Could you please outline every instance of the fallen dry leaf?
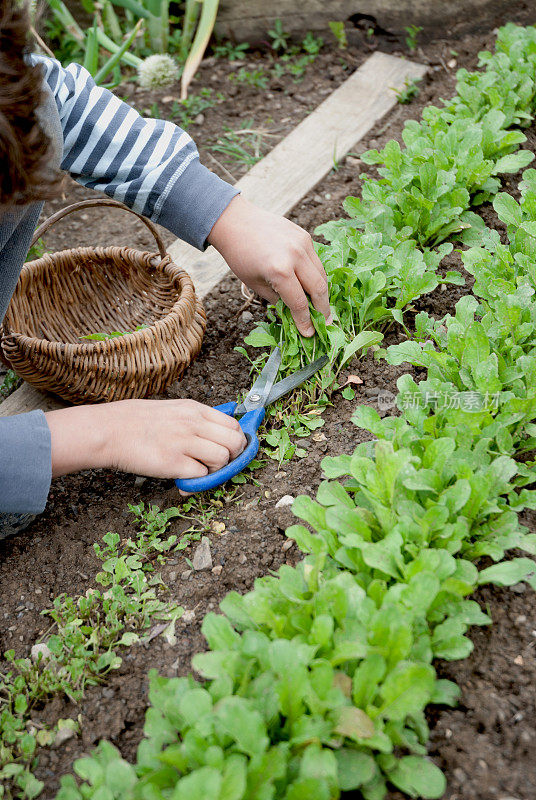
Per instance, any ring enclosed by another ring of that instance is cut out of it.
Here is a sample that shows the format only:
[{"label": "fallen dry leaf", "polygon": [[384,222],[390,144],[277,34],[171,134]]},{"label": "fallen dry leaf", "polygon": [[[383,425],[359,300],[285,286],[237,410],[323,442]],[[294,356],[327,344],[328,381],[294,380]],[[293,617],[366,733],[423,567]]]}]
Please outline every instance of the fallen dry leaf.
[{"label": "fallen dry leaf", "polygon": [[224,523],[220,521],[211,521],[211,528],[213,532],[221,535],[225,532],[226,528],[225,523]]},{"label": "fallen dry leaf", "polygon": [[337,388],[340,390],[349,385],[359,385],[363,384],[363,380],[357,375],[352,374],[347,376],[347,380]]}]

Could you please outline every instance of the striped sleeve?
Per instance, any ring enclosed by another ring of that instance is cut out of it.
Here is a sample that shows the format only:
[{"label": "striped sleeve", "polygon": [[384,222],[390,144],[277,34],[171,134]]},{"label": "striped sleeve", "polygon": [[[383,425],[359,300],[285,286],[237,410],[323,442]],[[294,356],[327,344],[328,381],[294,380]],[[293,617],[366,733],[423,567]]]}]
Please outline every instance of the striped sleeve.
[{"label": "striped sleeve", "polygon": [[56,60],[40,56],[33,57],[44,66],[46,80],[54,95],[63,131],[64,145],[62,168],[67,171],[82,185],[101,191],[166,227],[177,236],[202,250],[214,224],[238,191],[212,173],[200,163],[197,149],[189,134],[169,121],[142,118],[137,112],[110,92],[96,85],[88,71],[74,63],[65,68]]}]

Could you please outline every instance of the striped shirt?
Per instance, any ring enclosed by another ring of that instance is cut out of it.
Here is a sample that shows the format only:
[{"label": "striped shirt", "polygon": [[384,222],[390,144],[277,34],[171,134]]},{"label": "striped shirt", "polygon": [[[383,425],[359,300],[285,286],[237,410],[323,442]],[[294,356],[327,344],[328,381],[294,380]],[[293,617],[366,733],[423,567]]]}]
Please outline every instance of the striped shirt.
[{"label": "striped shirt", "polygon": [[158,119],[144,119],[134,109],[107,90],[96,85],[88,71],[76,63],[65,68],[56,60],[42,56],[32,56],[32,60],[43,65],[47,82],[54,96],[63,132],[64,146],[61,167],[83,185],[105,193],[166,227],[179,237],[202,249],[213,225],[237,191],[200,164],[197,148],[189,135],[173,123]]},{"label": "striped shirt", "polygon": [[[75,63],[64,69],[57,60],[32,55],[33,62],[43,64],[46,83],[45,100],[40,111],[43,126],[51,138],[50,162],[58,163],[83,185],[103,192],[164,226],[177,236],[202,249],[213,226],[237,191],[201,165],[196,147],[188,134],[170,122],[143,118],[127,104],[122,102],[110,92],[96,85],[88,72]],[[3,513],[40,513],[45,507],[51,481],[51,451],[50,432],[43,412],[36,411],[0,419],[0,539]],[[0,217],[0,324],[13,292],[43,205],[34,203],[24,207],[18,207]]]}]

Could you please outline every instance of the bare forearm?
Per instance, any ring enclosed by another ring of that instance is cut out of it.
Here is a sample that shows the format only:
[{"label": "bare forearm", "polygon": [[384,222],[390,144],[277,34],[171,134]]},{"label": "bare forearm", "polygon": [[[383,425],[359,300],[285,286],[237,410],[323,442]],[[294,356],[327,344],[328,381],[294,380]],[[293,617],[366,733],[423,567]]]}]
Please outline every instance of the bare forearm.
[{"label": "bare forearm", "polygon": [[161,478],[190,478],[205,475],[209,469],[218,469],[240,453],[246,444],[246,439],[237,421],[216,410],[191,400],[125,400],[107,404],[70,408],[49,412],[46,416],[51,435],[52,473],[53,477],[90,468],[115,468],[128,472]]},{"label": "bare forearm", "polygon": [[51,435],[52,476],[56,477],[85,469],[103,467],[108,466],[109,435],[109,421],[110,413],[105,406],[81,406],[48,412],[46,416]]}]

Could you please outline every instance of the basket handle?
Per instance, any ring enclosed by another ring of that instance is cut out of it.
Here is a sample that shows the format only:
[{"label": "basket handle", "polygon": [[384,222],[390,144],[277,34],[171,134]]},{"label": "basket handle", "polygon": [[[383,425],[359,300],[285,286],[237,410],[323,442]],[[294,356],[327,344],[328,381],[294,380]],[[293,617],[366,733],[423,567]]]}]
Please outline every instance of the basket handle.
[{"label": "basket handle", "polygon": [[152,234],[155,239],[161,257],[165,258],[167,254],[167,250],[163,240],[156,227],[151,221],[142,215],[120,202],[112,199],[104,198],[96,198],[98,199],[80,201],[70,205],[60,210],[51,216],[46,220],[36,229],[32,239],[31,246],[33,246],[48,229],[64,217],[76,211],[86,208],[106,206],[113,207],[125,210],[133,214],[142,221]]}]

